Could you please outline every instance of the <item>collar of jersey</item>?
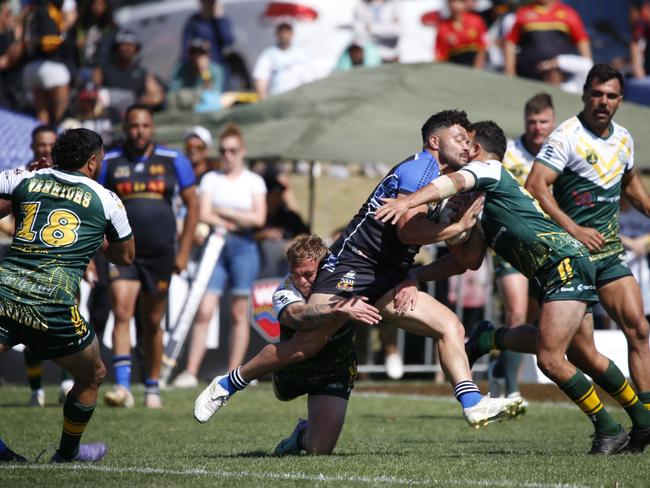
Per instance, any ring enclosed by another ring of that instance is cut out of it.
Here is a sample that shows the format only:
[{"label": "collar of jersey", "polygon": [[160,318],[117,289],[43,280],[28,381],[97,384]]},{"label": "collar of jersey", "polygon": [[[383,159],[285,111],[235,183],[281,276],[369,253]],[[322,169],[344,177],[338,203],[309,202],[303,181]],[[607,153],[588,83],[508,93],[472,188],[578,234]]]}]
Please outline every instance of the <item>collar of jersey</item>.
[{"label": "collar of jersey", "polygon": [[585,122],[582,116],[582,113],[578,113],[577,117],[581,124],[585,129],[596,137],[602,140],[607,140],[613,136],[614,134],[614,127],[612,122],[610,120],[609,128],[608,126],[609,131],[609,135],[607,137],[603,137],[598,135],[593,132]]}]

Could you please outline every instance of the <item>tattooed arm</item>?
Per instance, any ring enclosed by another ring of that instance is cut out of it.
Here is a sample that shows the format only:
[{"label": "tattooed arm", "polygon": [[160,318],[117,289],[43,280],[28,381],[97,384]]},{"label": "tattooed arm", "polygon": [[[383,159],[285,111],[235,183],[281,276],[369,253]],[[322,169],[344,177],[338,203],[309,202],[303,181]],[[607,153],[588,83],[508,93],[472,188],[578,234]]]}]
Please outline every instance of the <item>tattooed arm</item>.
[{"label": "tattooed arm", "polygon": [[363,297],[354,297],[348,299],[326,304],[315,304],[293,303],[285,307],[279,315],[279,320],[282,325],[289,327],[295,330],[309,330],[318,328],[327,325],[333,320],[343,318],[347,320],[355,320],[370,325],[376,325],[381,319],[379,312],[375,307],[367,303],[367,298]]}]

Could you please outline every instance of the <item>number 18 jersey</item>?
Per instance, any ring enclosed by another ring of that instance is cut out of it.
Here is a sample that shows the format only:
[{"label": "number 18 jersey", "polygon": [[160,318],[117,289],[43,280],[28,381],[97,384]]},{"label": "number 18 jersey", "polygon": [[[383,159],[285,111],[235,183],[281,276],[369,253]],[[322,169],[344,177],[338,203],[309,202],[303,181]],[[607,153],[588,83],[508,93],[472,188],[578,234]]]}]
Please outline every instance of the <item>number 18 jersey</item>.
[{"label": "number 18 jersey", "polygon": [[75,304],[79,285],[89,261],[101,245],[105,235],[109,242],[120,242],[131,238],[131,230],[123,205],[117,196],[80,172],[70,172],[49,168],[34,172],[15,170],[0,172],[0,197],[11,197],[15,222],[15,231],[10,249],[0,264],[0,295],[28,305]]}]

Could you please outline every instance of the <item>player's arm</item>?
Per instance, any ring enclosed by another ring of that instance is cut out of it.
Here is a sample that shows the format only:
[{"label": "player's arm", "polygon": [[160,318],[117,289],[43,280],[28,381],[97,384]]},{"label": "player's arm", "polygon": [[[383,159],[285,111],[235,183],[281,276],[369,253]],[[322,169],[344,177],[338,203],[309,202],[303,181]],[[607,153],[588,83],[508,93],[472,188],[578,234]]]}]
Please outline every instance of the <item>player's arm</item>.
[{"label": "player's arm", "polygon": [[633,206],[647,217],[650,217],[650,195],[638,174],[634,169],[625,173],[622,178],[622,183],[623,191]]},{"label": "player's arm", "polygon": [[11,200],[4,199],[0,199],[0,219],[2,219],[6,217],[12,213],[12,204]]},{"label": "player's arm", "polygon": [[536,160],[526,181],[525,188],[539,203],[544,211],[554,220],[565,229],[574,237],[585,245],[592,252],[600,249],[604,245],[605,240],[602,234],[593,228],[579,226],[575,221],[560,208],[550,189],[550,188],[557,179],[559,174],[548,166]]},{"label": "player's arm", "polygon": [[114,242],[105,241],[104,251],[107,258],[111,263],[121,265],[128,265],[133,263],[135,256],[135,242],[132,235],[130,238],[124,241]]},{"label": "player's arm", "polygon": [[461,192],[470,190],[475,186],[476,182],[473,174],[466,171],[459,171],[447,175],[443,175],[433,180],[430,184],[423,187],[411,194],[397,199],[383,199],[384,203],[375,213],[375,218],[384,222],[391,221],[392,224],[397,224],[401,217],[407,214],[410,209],[415,209],[420,206],[429,203],[437,203],[444,199]]},{"label": "player's arm", "polygon": [[182,232],[179,241],[179,249],[175,261],[175,271],[178,273],[186,268],[194,238],[197,224],[199,220],[199,205],[196,187],[193,185],[183,189],[180,193],[181,197],[186,208],[186,214],[184,219]]},{"label": "player's arm", "polygon": [[310,330],[322,327],[327,325],[335,319],[354,320],[370,325],[376,325],[381,319],[379,312],[375,307],[367,303],[367,298],[363,297],[354,297],[348,299],[326,304],[308,304],[300,302],[292,303],[288,305],[281,310],[278,316],[279,323],[295,330]]}]

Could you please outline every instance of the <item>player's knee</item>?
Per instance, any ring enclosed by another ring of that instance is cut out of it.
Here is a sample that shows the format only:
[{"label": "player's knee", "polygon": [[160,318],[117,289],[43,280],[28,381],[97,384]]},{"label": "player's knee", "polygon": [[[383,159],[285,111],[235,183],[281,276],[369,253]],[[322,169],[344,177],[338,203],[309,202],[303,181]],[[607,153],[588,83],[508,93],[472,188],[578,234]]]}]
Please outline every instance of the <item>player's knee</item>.
[{"label": "player's knee", "polygon": [[564,362],[563,355],[555,354],[551,352],[539,351],[537,355],[537,365],[542,372],[546,375],[552,378],[556,377],[562,366]]},{"label": "player's knee", "polygon": [[101,360],[95,365],[93,383],[99,387],[104,381],[106,377],[107,371],[105,366]]},{"label": "player's knee", "polygon": [[526,310],[521,310],[516,307],[509,307],[505,312],[506,325],[509,326],[520,325],[526,323]]},{"label": "player's knee", "polygon": [[440,340],[447,342],[451,342],[463,344],[465,337],[465,331],[463,326],[461,322],[457,320],[449,323],[442,327],[440,331],[441,336]]},{"label": "player's knee", "polygon": [[629,346],[633,349],[648,348],[650,337],[650,328],[648,322],[644,316],[636,318],[636,320],[628,320],[626,325],[628,325],[623,329]]}]

